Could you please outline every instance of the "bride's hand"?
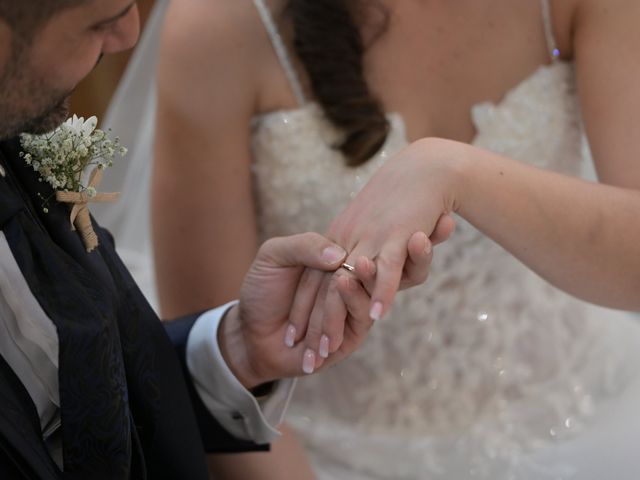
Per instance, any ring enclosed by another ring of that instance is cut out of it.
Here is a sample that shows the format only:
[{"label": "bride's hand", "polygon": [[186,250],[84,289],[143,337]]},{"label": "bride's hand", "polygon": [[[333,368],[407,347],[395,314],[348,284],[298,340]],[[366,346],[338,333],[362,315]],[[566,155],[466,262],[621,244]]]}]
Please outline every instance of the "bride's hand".
[{"label": "bride's hand", "polygon": [[406,286],[406,271],[410,242],[416,241],[414,235],[418,232],[425,232],[434,243],[451,233],[454,222],[449,214],[456,210],[457,200],[460,196],[456,167],[467,152],[465,145],[440,139],[425,139],[413,143],[388,162],[378,171],[344,211],[333,222],[327,236],[343,247],[348,253],[347,262],[362,256],[373,259],[375,263],[375,284],[368,289],[372,297],[371,314],[372,319],[379,319],[388,311],[399,287]]},{"label": "bride's hand", "polygon": [[319,272],[306,272],[299,285],[290,316],[291,325],[287,332],[286,344],[291,346],[304,339],[307,349],[307,366],[311,364],[311,357],[315,357],[315,368],[321,365],[323,360],[340,347],[350,325],[335,320],[345,317],[339,313],[343,310],[336,285],[336,278],[355,275],[365,286],[371,296],[370,317],[380,319],[388,310],[398,289],[406,288],[425,282],[429,270],[432,246],[448,238],[456,224],[448,213],[453,210],[452,196],[447,196],[451,169],[446,159],[458,154],[454,142],[424,140],[411,145],[389,162],[377,173],[343,213],[334,221],[328,235],[350,252],[346,262],[356,267],[355,272],[339,271],[331,277]]},{"label": "bride's hand", "polygon": [[[303,371],[309,374],[323,366],[325,360],[344,349],[352,351],[360,346],[354,344],[354,339],[361,341],[363,337],[354,334],[354,318],[350,315],[346,306],[345,291],[364,288],[369,297],[375,286],[376,272],[376,264],[365,257],[361,257],[356,260],[353,273],[343,269],[333,273],[326,273],[310,269],[305,271],[299,284],[289,318],[290,322],[284,342],[291,348],[304,339],[306,347],[303,363]],[[411,237],[407,246],[407,256],[399,289],[404,289],[426,282],[432,258],[432,246],[445,241],[456,226],[451,216],[445,215],[439,221],[433,234],[430,239],[423,232],[417,232]]]},{"label": "bride's hand", "polygon": [[[354,335],[354,319],[350,315],[346,306],[344,291],[360,289],[363,285],[368,296],[375,287],[376,275],[376,263],[364,257],[360,257],[355,262],[353,273],[343,269],[329,274],[310,269],[305,271],[299,284],[289,317],[290,324],[287,330],[285,342],[291,349],[304,339],[306,347],[303,364],[303,372],[310,373],[324,365],[325,359],[334,356],[346,347],[351,352],[360,345],[353,345],[353,339],[362,340],[362,336]],[[451,235],[456,225],[449,215],[443,215],[438,222],[434,231],[429,239],[423,232],[417,232],[411,236],[407,245],[407,256],[403,271],[399,289],[404,289],[423,283],[427,279],[432,258],[432,246],[444,241]]]}]

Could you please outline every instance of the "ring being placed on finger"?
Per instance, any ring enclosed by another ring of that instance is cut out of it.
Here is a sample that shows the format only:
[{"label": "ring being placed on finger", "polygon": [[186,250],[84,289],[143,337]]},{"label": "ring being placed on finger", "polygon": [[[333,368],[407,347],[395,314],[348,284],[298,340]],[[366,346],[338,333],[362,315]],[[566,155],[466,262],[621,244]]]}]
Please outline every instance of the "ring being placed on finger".
[{"label": "ring being placed on finger", "polygon": [[341,267],[349,271],[349,272],[353,272],[355,271],[355,267],[345,262],[343,263],[342,263]]}]

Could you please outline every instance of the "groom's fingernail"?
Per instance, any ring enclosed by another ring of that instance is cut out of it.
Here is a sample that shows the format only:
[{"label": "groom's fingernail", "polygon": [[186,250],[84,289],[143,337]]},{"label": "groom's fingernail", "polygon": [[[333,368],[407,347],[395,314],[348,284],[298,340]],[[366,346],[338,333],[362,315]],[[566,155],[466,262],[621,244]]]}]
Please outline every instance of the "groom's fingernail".
[{"label": "groom's fingernail", "polygon": [[315,369],[315,361],[316,359],[314,350],[308,349],[304,352],[302,369],[305,374],[312,374]]},{"label": "groom's fingernail", "polygon": [[324,249],[322,253],[322,260],[327,264],[333,264],[341,260],[346,256],[346,252],[341,248],[333,245]]},{"label": "groom's fingernail", "polygon": [[319,349],[319,353],[320,357],[327,359],[329,355],[329,339],[327,335],[322,335],[320,342]]},{"label": "groom's fingernail", "polygon": [[295,340],[297,332],[296,327],[292,325],[289,325],[286,331],[285,338],[285,345],[290,348],[293,348],[295,344]]},{"label": "groom's fingernail", "polygon": [[383,307],[382,303],[378,302],[375,302],[370,311],[370,318],[374,320],[374,321],[378,321],[381,319],[382,315]]}]

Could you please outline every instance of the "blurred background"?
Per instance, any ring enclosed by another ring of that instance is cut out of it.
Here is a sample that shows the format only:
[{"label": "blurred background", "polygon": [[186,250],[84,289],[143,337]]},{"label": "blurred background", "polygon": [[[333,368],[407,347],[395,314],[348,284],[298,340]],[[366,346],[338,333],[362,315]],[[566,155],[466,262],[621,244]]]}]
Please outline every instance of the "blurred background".
[{"label": "blurred background", "polygon": [[[71,113],[86,117],[96,115],[101,121],[112,97],[131,55],[131,51],[118,54],[105,56],[99,65],[90,76],[81,83],[71,97]],[[143,28],[155,0],[137,0],[141,18],[141,29]]]}]

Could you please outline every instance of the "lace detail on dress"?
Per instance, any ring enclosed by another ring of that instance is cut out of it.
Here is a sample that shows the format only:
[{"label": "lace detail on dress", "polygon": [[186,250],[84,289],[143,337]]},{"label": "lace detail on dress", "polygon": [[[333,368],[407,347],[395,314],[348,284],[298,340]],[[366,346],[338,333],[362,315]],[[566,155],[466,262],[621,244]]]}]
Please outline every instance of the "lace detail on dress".
[{"label": "lace detail on dress", "polygon": [[[318,462],[319,473],[345,469],[339,478],[385,478],[437,478],[438,473],[455,471],[465,464],[465,477],[473,469],[474,478],[496,478],[493,469],[523,461],[522,451],[569,436],[593,413],[598,401],[617,389],[626,379],[624,324],[611,319],[616,313],[588,305],[553,288],[463,220],[452,239],[438,248],[428,284],[400,294],[390,315],[373,329],[365,346],[350,359],[320,375],[300,381],[290,418]],[[253,137],[255,183],[261,238],[312,230],[322,232],[387,158],[407,144],[402,118],[390,114],[391,131],[384,149],[374,158],[358,168],[346,167],[342,156],[330,147],[339,136],[316,104],[308,104],[300,109],[265,114],[255,119]],[[474,144],[536,166],[578,175],[584,160],[581,148],[582,135],[572,65],[560,62],[542,68],[510,92],[499,105],[480,104],[471,111],[478,132]]]}]

